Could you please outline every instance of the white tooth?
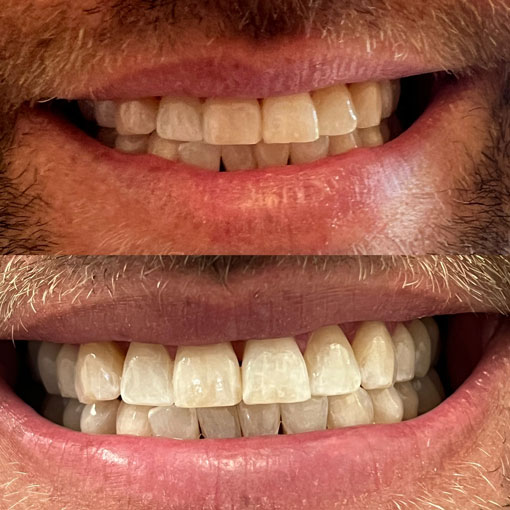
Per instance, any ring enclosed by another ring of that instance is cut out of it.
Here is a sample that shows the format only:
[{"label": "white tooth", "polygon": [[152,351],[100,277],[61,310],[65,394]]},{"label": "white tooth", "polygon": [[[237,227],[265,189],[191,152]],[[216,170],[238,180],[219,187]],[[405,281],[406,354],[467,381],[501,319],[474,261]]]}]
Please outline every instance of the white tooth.
[{"label": "white tooth", "polygon": [[247,437],[278,434],[280,423],[280,404],[274,404],[246,405],[243,401],[238,404],[238,413],[243,436]]},{"label": "white tooth", "polygon": [[362,323],[356,333],[352,346],[361,374],[361,385],[366,389],[382,389],[390,387],[393,383],[395,364],[395,355],[391,336],[384,323],[377,321],[368,321]]},{"label": "white tooth", "polygon": [[121,402],[118,408],[116,426],[116,433],[119,434],[149,437],[153,434],[149,423],[148,414],[151,408],[147,406],[130,405],[123,402]]},{"label": "white tooth", "polygon": [[435,408],[442,402],[441,395],[438,389],[431,378],[427,375],[423,377],[414,379],[412,383],[418,395],[419,402],[418,407],[418,414],[423,414],[428,412]]},{"label": "white tooth", "polygon": [[115,101],[97,101],[94,105],[95,118],[97,123],[100,127],[111,128],[116,128],[116,113],[117,107]]},{"label": "white tooth", "polygon": [[179,155],[178,151],[180,144],[180,142],[165,139],[160,137],[157,133],[153,133],[150,137],[148,142],[147,153],[155,155],[161,157],[168,160],[175,161],[179,160]]},{"label": "white tooth", "polygon": [[329,405],[327,427],[331,429],[360,425],[372,424],[374,420],[374,411],[372,401],[367,391],[361,388],[350,394],[328,397]]},{"label": "white tooth", "polygon": [[312,395],[338,395],[351,393],[361,386],[361,377],[359,368],[350,344],[340,327],[335,325],[321,328],[312,333],[305,350],[304,357],[307,366],[311,392]]},{"label": "white tooth", "polygon": [[402,421],[404,412],[404,406],[401,398],[398,392],[394,387],[377,390],[371,390],[368,392],[372,400],[374,411],[374,423],[379,424],[384,424],[397,423]]},{"label": "white tooth", "polygon": [[180,408],[173,405],[165,407],[154,407],[149,412],[149,421],[153,435],[159,437],[163,437],[175,439],[200,439],[200,432],[196,410],[192,409]]},{"label": "white tooth", "polygon": [[81,415],[85,405],[81,403],[75,399],[70,399],[67,403],[64,410],[63,415],[63,426],[76,431],[80,431],[82,429],[80,427]]},{"label": "white tooth", "polygon": [[383,81],[379,82],[381,93],[381,97],[382,111],[381,115],[382,119],[386,119],[390,117],[393,112],[393,88],[391,83],[388,79]]},{"label": "white tooth", "polygon": [[109,401],[99,402],[85,405],[81,415],[80,428],[83,433],[94,434],[116,434],[116,422],[118,409],[120,404],[120,400],[113,400]]},{"label": "white tooth", "polygon": [[174,401],[173,386],[172,382],[173,372],[173,362],[164,346],[160,345],[137,343],[131,343],[125,358],[121,383],[121,396],[123,401],[129,404],[151,406],[170,406]]},{"label": "white tooth", "polygon": [[312,100],[310,94],[306,93],[287,96],[270,97],[263,100],[262,110],[263,124],[263,140],[267,143],[290,143],[311,142],[319,139],[319,132],[317,114]]},{"label": "white tooth", "polygon": [[290,144],[269,144],[261,142],[254,146],[254,151],[258,166],[260,168],[276,166],[284,166],[288,163],[290,155]]},{"label": "white tooth", "polygon": [[56,360],[59,352],[62,346],[61,344],[46,342],[43,341],[38,353],[38,368],[41,379],[47,393],[55,395],[60,395],[60,391],[58,385]]},{"label": "white tooth", "polygon": [[431,342],[431,362],[434,366],[438,364],[439,359],[440,347],[440,337],[439,328],[436,321],[431,317],[426,317],[421,319],[421,320],[427,329]]},{"label": "white tooth", "polygon": [[97,141],[106,146],[114,149],[118,135],[117,131],[115,129],[107,128],[99,128],[96,137]]},{"label": "white tooth", "polygon": [[357,123],[357,117],[354,108],[349,90],[345,85],[340,84],[324,89],[318,90],[312,93],[312,98],[317,112],[320,135],[342,135],[350,133],[356,129]]},{"label": "white tooth", "polygon": [[329,155],[333,156],[345,153],[355,148],[361,147],[361,141],[357,129],[351,133],[345,135],[335,136],[331,136],[329,140]]},{"label": "white tooth", "polygon": [[204,106],[204,116],[203,121],[205,142],[216,145],[244,145],[255,144],[261,140],[262,128],[262,117],[259,102],[255,99],[212,98],[206,100]]},{"label": "white tooth", "polygon": [[328,414],[328,397],[313,397],[309,400],[304,402],[285,404],[281,404],[281,416],[283,429],[285,434],[294,434],[322,430],[326,429]]},{"label": "white tooth", "polygon": [[396,365],[396,382],[410,381],[414,378],[415,368],[415,346],[412,335],[406,327],[402,323],[398,323],[392,336],[395,353]]},{"label": "white tooth", "polygon": [[197,409],[197,413],[200,426],[202,433],[205,438],[234,438],[241,437],[241,430],[237,410],[237,406],[221,407],[201,408]]},{"label": "white tooth", "polygon": [[56,359],[56,368],[58,385],[60,393],[63,397],[69,397],[67,398],[77,399],[77,394],[75,388],[75,372],[79,349],[78,345],[64,344],[60,350]]},{"label": "white tooth", "polygon": [[436,388],[440,396],[441,400],[444,400],[446,397],[445,391],[441,380],[439,375],[435,369],[431,368],[427,375],[432,382]]},{"label": "white tooth", "polygon": [[166,139],[171,140],[191,142],[203,141],[202,122],[202,105],[199,99],[188,97],[164,97],[160,103],[157,118],[157,132],[160,137]]},{"label": "white tooth", "polygon": [[322,159],[328,156],[329,144],[329,138],[326,136],[322,136],[315,141],[307,143],[292,143],[290,146],[290,163],[296,165],[310,163]]},{"label": "white tooth", "polygon": [[417,417],[418,413],[418,395],[411,382],[399,382],[395,384],[395,388],[398,392],[402,400],[404,409],[403,416],[403,420],[409,420]]},{"label": "white tooth", "polygon": [[222,160],[227,171],[252,169],[257,168],[257,164],[252,145],[225,145],[221,149]]},{"label": "white tooth", "polygon": [[287,403],[300,402],[310,399],[311,395],[306,366],[304,359],[294,338],[282,338],[278,339],[254,340],[246,341],[242,366],[243,400],[247,405],[274,403]]},{"label": "white tooth", "polygon": [[90,122],[96,121],[95,116],[95,106],[94,101],[90,100],[78,100],[78,105],[81,113],[84,119]]},{"label": "white tooth", "polygon": [[239,362],[230,343],[223,343],[214,345],[198,346],[179,346],[176,355],[173,383],[174,384],[175,404],[179,407],[209,407],[232,406],[239,403],[242,395]]},{"label": "white tooth", "polygon": [[63,424],[63,417],[64,409],[67,401],[68,400],[56,395],[47,395],[43,402],[42,409],[42,415],[48,420],[56,424],[61,425]]},{"label": "white tooth", "polygon": [[143,154],[147,153],[149,141],[149,137],[145,135],[117,135],[115,142],[115,148],[120,151],[129,154]]},{"label": "white tooth", "polygon": [[28,362],[32,377],[36,381],[41,381],[41,378],[38,366],[38,358],[39,350],[43,342],[35,341],[28,341]]},{"label": "white tooth", "polygon": [[392,96],[393,99],[392,104],[392,113],[394,113],[397,109],[400,98],[401,90],[401,83],[399,79],[395,79],[397,80],[391,80]]},{"label": "white tooth", "polygon": [[381,89],[379,83],[373,82],[365,82],[361,83],[353,83],[349,88],[358,120],[357,127],[363,129],[379,125],[382,117],[382,104]]},{"label": "white tooth", "polygon": [[428,331],[423,322],[417,319],[413,321],[407,326],[415,344],[415,377],[419,378],[425,376],[429,371],[431,364],[431,340]]},{"label": "white tooth", "polygon": [[375,147],[380,146],[384,144],[384,140],[383,135],[379,126],[376,126],[368,128],[362,129],[358,129],[358,133],[360,138],[362,147]]},{"label": "white tooth", "polygon": [[179,147],[179,160],[185,163],[209,170],[219,171],[220,167],[221,151],[221,147],[200,142],[190,142],[188,143],[182,143]]},{"label": "white tooth", "polygon": [[76,365],[76,373],[75,386],[79,401],[86,404],[97,401],[114,400],[120,396],[120,384],[124,360],[124,356],[119,347],[112,342],[100,342],[96,343],[81,344]]},{"label": "white tooth", "polygon": [[154,98],[147,98],[136,100],[121,101],[117,104],[116,119],[116,128],[119,134],[124,135],[147,135],[156,130],[156,122],[158,111],[159,102]]}]

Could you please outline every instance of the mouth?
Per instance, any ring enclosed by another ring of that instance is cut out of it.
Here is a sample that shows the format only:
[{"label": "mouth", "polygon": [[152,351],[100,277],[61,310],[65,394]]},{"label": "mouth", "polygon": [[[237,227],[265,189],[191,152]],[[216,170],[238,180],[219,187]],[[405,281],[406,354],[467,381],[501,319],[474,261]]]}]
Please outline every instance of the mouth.
[{"label": "mouth", "polygon": [[[0,429],[24,455],[27,470],[64,487],[85,478],[91,490],[104,484],[105,477],[116,482],[109,488],[119,500],[159,508],[199,507],[209,500],[211,507],[258,505],[263,508],[278,495],[287,508],[329,508],[340,501],[383,504],[388,494],[417,494],[425,478],[463,462],[485,463],[479,440],[489,429],[491,434],[508,418],[508,396],[505,389],[510,367],[510,326],[507,319],[482,306],[459,301],[431,287],[403,287],[398,275],[371,278],[362,286],[353,268],[333,272],[327,280],[316,270],[303,270],[297,286],[295,268],[285,265],[254,274],[233,275],[227,287],[200,279],[180,285],[178,272],[170,277],[172,292],[151,297],[150,280],[136,295],[129,284],[113,299],[109,291],[89,293],[91,299],[47,297],[37,314],[25,314],[15,342],[2,342]],[[281,486],[292,488],[282,496]]]}]

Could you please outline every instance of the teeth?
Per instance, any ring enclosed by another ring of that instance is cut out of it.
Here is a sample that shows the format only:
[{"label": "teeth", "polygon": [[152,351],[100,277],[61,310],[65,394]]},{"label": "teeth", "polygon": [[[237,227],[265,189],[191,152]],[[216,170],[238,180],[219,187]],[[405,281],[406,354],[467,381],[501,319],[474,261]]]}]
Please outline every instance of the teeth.
[{"label": "teeth", "polygon": [[151,408],[146,406],[131,405],[121,402],[118,408],[116,426],[116,433],[119,434],[139,436],[143,436],[147,437],[152,435],[152,433],[148,418],[148,414]]},{"label": "teeth", "polygon": [[242,398],[241,383],[241,375],[238,360],[230,343],[201,346],[181,346],[177,348],[173,380],[175,396],[175,402],[178,407],[209,407],[232,406],[238,404]]},{"label": "teeth", "polygon": [[287,403],[300,402],[310,399],[311,395],[306,366],[298,346],[294,338],[283,338],[279,339],[259,340],[247,340],[244,353],[242,369],[243,391],[243,400],[247,405],[273,403]]},{"label": "teeth", "polygon": [[423,322],[419,320],[414,320],[409,324],[408,328],[413,338],[415,345],[415,377],[420,378],[425,376],[429,371],[431,364],[431,340],[428,331]]},{"label": "teeth", "polygon": [[392,336],[395,353],[396,371],[396,381],[399,382],[409,381],[414,378],[415,370],[415,346],[413,338],[408,329],[400,322],[396,327]]},{"label": "teeth", "polygon": [[418,416],[418,395],[411,382],[399,382],[395,384],[395,388],[398,392],[402,400],[403,404],[403,420],[409,420],[414,418]]},{"label": "teeth", "polygon": [[95,118],[97,123],[100,127],[109,128],[116,128],[116,113],[117,107],[114,101],[99,101],[94,103],[94,108]]},{"label": "teeth", "polygon": [[401,83],[399,79],[395,79],[397,80],[391,80],[392,95],[393,99],[392,108],[392,113],[396,111],[397,109],[400,98],[401,90]]},{"label": "teeth", "polygon": [[327,326],[317,330],[311,335],[304,354],[304,358],[306,362],[312,395],[340,395],[354,392],[361,385],[361,377],[359,368],[350,344],[339,326]]},{"label": "teeth", "polygon": [[184,163],[200,167],[204,169],[218,171],[220,167],[221,151],[221,147],[198,142],[180,143],[179,150],[179,159]]},{"label": "teeth", "polygon": [[41,381],[38,365],[38,356],[42,343],[37,341],[28,341],[28,361],[32,376],[35,381]]},{"label": "teeth", "polygon": [[436,321],[431,317],[426,317],[421,320],[427,329],[431,342],[431,357],[432,365],[436,365],[439,360],[439,349],[440,335],[438,326]]},{"label": "teeth", "polygon": [[199,439],[200,435],[197,413],[195,409],[180,408],[173,405],[165,407],[155,407],[150,410],[148,416],[152,432],[154,436],[176,439]]},{"label": "teeth", "polygon": [[105,128],[99,128],[96,137],[99,142],[104,145],[111,148],[115,148],[116,142],[118,135],[117,131],[115,129]]},{"label": "teeth", "polygon": [[149,137],[147,152],[151,154],[161,157],[168,160],[175,161],[179,160],[179,154],[178,150],[181,143],[162,138],[155,133],[154,133]]},{"label": "teeth", "polygon": [[79,431],[81,430],[80,423],[81,419],[81,415],[85,405],[81,403],[75,399],[70,399],[65,406],[63,413],[63,426],[68,428],[72,430]]},{"label": "teeth", "polygon": [[319,132],[317,114],[311,96],[306,93],[287,96],[265,98],[263,101],[262,111],[263,119],[263,140],[267,143],[311,142],[317,140],[319,136]]},{"label": "teeth", "polygon": [[371,397],[374,409],[374,422],[377,424],[388,424],[401,422],[404,414],[404,406],[398,391],[393,387],[383,389],[369,391],[370,399]]},{"label": "teeth", "polygon": [[173,363],[165,347],[161,345],[131,343],[124,362],[121,385],[121,395],[124,402],[135,405],[156,406],[170,406],[174,401],[172,378],[173,374]]},{"label": "teeth", "polygon": [[254,152],[257,162],[258,167],[260,168],[276,166],[284,166],[288,163],[290,155],[290,144],[268,144],[261,142],[254,146]]},{"label": "teeth", "polygon": [[122,101],[117,104],[116,118],[116,122],[115,126],[104,126],[107,127],[116,127],[117,131],[120,135],[147,135],[156,130],[156,122],[159,102],[153,98],[147,98],[138,100]]},{"label": "teeth", "polygon": [[257,168],[257,164],[254,153],[253,147],[249,145],[226,145],[228,146],[223,146],[221,150],[222,160],[227,171],[238,170],[244,170]]},{"label": "teeth", "polygon": [[56,359],[56,369],[59,392],[62,397],[66,397],[74,399],[77,399],[77,395],[75,387],[75,379],[76,365],[79,349],[78,345],[64,344],[61,348]]},{"label": "teeth", "polygon": [[230,407],[221,407],[201,408],[197,410],[198,419],[202,433],[205,438],[234,438],[241,437],[241,430],[236,406]]},{"label": "teeth", "polygon": [[419,415],[429,412],[440,404],[442,400],[440,391],[432,379],[427,374],[426,376],[413,380],[412,384],[418,395],[419,402],[418,407],[418,411]]},{"label": "teeth", "polygon": [[304,402],[285,404],[281,404],[281,414],[283,430],[287,434],[294,434],[322,430],[326,429],[328,414],[328,401],[327,397],[314,397],[309,400]]},{"label": "teeth", "polygon": [[273,435],[278,434],[280,423],[280,404],[274,404],[246,405],[243,401],[238,404],[238,414],[243,436],[248,437],[252,436]]},{"label": "teeth", "polygon": [[57,376],[57,366],[56,362],[58,354],[61,348],[61,344],[47,342],[43,342],[38,351],[38,369],[43,384],[48,394],[56,395],[60,395]]},{"label": "teeth", "polygon": [[59,425],[63,425],[63,415],[66,402],[62,397],[55,395],[47,395],[43,402],[42,409],[42,414],[45,418],[54,423]]},{"label": "teeth", "polygon": [[83,117],[86,121],[92,122],[96,120],[95,113],[95,106],[94,101],[90,100],[78,100],[78,106]]},{"label": "teeth", "polygon": [[388,119],[383,119],[385,120],[382,120],[380,125],[379,127],[383,143],[387,143],[391,138],[391,132],[390,123]]},{"label": "teeth", "polygon": [[149,137],[144,135],[117,135],[115,142],[115,148],[121,152],[129,154],[142,154],[147,153],[148,148],[149,144]]},{"label": "teeth", "polygon": [[124,356],[117,345],[111,342],[101,342],[97,343],[90,343],[81,345],[76,366],[76,373],[75,386],[79,401],[86,404],[98,401],[113,400],[120,396],[120,384],[124,360]]},{"label": "teeth", "polygon": [[86,405],[82,412],[80,426],[82,432],[90,434],[116,434],[116,424],[118,409],[120,404],[120,400],[114,400],[110,401],[98,402]]},{"label": "teeth", "polygon": [[203,140],[202,123],[202,104],[197,98],[181,97],[166,97],[161,100],[157,117],[157,132],[160,137],[166,139],[171,140],[191,142],[198,142]]},{"label": "teeth", "polygon": [[379,125],[382,117],[382,105],[381,88],[379,84],[375,82],[365,82],[363,83],[357,83],[350,85],[350,91],[355,110],[358,118],[357,127],[361,129],[377,126]]},{"label": "teeth", "polygon": [[345,135],[335,136],[331,136],[329,140],[329,155],[332,156],[342,154],[347,152],[355,148],[363,146],[361,140],[357,130]]},{"label": "teeth", "polygon": [[345,85],[338,85],[319,90],[313,93],[312,97],[317,113],[320,135],[343,135],[351,132],[355,130],[357,126],[357,117],[354,108],[349,90]]},{"label": "teeth", "polygon": [[384,139],[381,130],[380,126],[375,126],[370,128],[362,129],[358,129],[358,133],[360,138],[361,144],[364,147],[373,147],[380,146],[384,144]]},{"label": "teeth", "polygon": [[324,158],[328,156],[329,144],[329,138],[326,136],[322,136],[315,141],[306,143],[292,143],[290,146],[290,160],[292,164],[296,165],[310,163]]},{"label": "teeth", "polygon": [[362,388],[360,388],[352,393],[347,395],[333,396],[328,398],[329,403],[328,420],[327,425],[329,429],[333,429],[352,426],[371,424],[374,422],[374,410],[372,401],[367,391]]},{"label": "teeth", "polygon": [[390,117],[393,112],[393,101],[394,103],[393,94],[393,88],[392,83],[388,80],[379,82],[381,93],[382,115],[382,119],[386,119]]},{"label": "teeth", "polygon": [[352,344],[352,348],[360,369],[363,388],[371,390],[374,389],[383,389],[392,386],[395,367],[395,355],[391,336],[383,322],[374,321],[368,321],[362,323],[358,329]]},{"label": "teeth", "polygon": [[262,128],[262,117],[259,102],[255,99],[212,98],[213,99],[207,99],[204,105],[204,140],[208,143],[216,145],[240,145],[255,144],[261,140]]}]

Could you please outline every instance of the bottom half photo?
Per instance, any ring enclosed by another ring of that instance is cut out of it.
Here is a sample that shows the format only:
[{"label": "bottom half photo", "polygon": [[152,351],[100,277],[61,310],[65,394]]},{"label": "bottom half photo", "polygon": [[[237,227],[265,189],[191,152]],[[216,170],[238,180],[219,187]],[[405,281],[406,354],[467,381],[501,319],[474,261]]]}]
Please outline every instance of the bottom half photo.
[{"label": "bottom half photo", "polygon": [[0,256],[0,510],[140,510],[209,509],[490,510],[510,507],[510,257],[455,256],[223,257],[94,257]]}]

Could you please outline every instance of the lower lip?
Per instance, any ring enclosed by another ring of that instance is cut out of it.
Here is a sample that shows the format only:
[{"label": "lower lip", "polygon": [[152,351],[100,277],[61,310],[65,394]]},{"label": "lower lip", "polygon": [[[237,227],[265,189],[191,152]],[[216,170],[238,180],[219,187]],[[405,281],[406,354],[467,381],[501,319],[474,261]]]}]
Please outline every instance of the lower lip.
[{"label": "lower lip", "polygon": [[[5,382],[0,382],[0,435],[8,439],[33,475],[52,482],[54,493],[67,494],[70,487],[85,487],[89,495],[108,494],[109,500],[115,500],[119,506],[159,509],[176,508],[273,508],[276,500],[286,508],[332,508],[339,502],[351,508],[366,508],[365,500],[375,505],[389,487],[395,493],[407,494],[419,482],[419,473],[435,471],[466,447],[491,413],[498,387],[508,380],[510,357],[510,321],[502,321],[479,364],[465,383],[439,407],[418,419],[396,425],[360,427],[290,436],[266,437],[229,440],[178,441],[116,436],[89,436],[58,427],[44,420],[15,396]],[[60,501],[63,506],[73,507],[74,501]]]}]

